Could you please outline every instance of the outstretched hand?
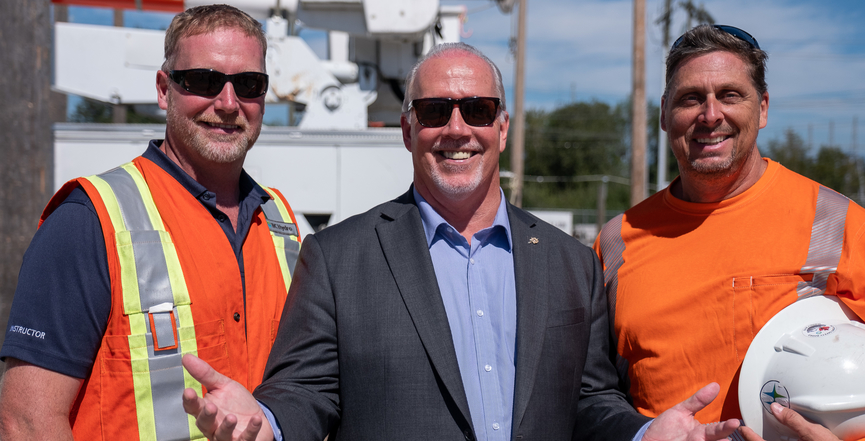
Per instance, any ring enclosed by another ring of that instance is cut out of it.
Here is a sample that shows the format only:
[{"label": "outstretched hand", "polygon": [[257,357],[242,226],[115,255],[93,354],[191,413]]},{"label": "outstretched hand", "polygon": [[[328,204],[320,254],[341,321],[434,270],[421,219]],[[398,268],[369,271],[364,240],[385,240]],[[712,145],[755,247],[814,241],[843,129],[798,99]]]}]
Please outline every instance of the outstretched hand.
[{"label": "outstretched hand", "polygon": [[720,390],[720,386],[716,383],[711,383],[701,389],[689,398],[664,412],[651,423],[643,437],[643,441],[699,441],[720,440],[734,433],[741,423],[735,419],[722,422],[703,425],[693,417],[696,413],[712,402]]},{"label": "outstretched hand", "polygon": [[[773,414],[778,421],[785,425],[798,434],[800,441],[839,441],[839,438],[826,428],[820,425],[808,422],[799,414],[791,409],[782,406],[774,402],[770,407]],[[740,431],[746,441],[752,441],[765,441],[751,429],[743,426]]]},{"label": "outstretched hand", "polygon": [[183,406],[185,411],[196,418],[196,425],[209,440],[218,441],[240,441],[273,440],[273,434],[270,425],[256,400],[244,386],[216,371],[204,361],[188,353],[183,358],[182,362],[187,371],[206,388],[207,392],[204,397],[199,397],[194,389],[188,388],[183,392]]}]

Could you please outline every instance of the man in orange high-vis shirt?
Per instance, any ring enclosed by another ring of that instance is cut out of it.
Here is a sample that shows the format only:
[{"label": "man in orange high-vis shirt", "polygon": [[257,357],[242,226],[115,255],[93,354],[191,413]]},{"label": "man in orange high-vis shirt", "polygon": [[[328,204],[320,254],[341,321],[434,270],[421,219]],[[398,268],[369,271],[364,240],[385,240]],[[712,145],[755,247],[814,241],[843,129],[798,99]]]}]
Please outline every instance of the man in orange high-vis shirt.
[{"label": "man in orange high-vis shirt", "polygon": [[0,437],[4,440],[171,440],[204,438],[181,408],[184,388],[203,389],[180,365],[184,354],[196,354],[251,391],[260,382],[283,308],[301,242],[289,204],[278,191],[258,185],[243,170],[244,159],[260,133],[268,82],[265,67],[266,40],[259,22],[229,5],[195,7],[175,17],[166,33],[165,62],[155,77],[159,106],[167,111],[165,140],[152,140],[145,153],[131,162],[102,174],[70,181],[54,196],[43,214],[41,224],[25,256],[2,351],[8,366],[0,393]]},{"label": "man in orange high-vis shirt", "polygon": [[[703,25],[689,31],[675,43],[667,60],[666,90],[662,102],[661,127],[666,131],[681,174],[669,186],[606,224],[594,246],[604,266],[620,375],[628,384],[635,408],[652,417],[711,381],[721,384],[719,397],[695,416],[704,423],[739,416],[738,372],[753,337],[774,314],[798,299],[814,295],[836,295],[861,317],[865,317],[865,210],[845,197],[787,169],[777,162],[761,157],[756,142],[758,131],[767,124],[769,97],[764,77],[766,55],[752,36],[734,27]],[[783,421],[803,420],[786,408],[778,417]],[[836,439],[820,426],[796,425],[817,431],[825,439]]]}]

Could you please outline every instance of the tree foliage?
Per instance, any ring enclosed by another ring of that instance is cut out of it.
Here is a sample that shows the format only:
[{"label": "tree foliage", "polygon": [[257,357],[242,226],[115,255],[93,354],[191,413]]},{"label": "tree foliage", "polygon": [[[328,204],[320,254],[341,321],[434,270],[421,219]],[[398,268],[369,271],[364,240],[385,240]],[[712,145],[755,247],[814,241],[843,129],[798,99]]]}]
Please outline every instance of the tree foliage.
[{"label": "tree foliage", "polygon": [[789,169],[812,179],[861,203],[860,196],[860,186],[865,183],[862,178],[863,164],[861,159],[853,155],[849,155],[836,146],[821,146],[815,157],[809,156],[809,150],[802,138],[790,128],[785,131],[783,139],[773,139],[768,142],[767,156],[782,164]]},{"label": "tree foliage", "polygon": [[[573,102],[549,111],[531,110],[526,113],[525,152],[525,174],[528,179],[524,182],[523,206],[536,208],[593,209],[597,207],[598,190],[603,175],[627,179],[629,175],[630,127],[630,105],[628,101],[614,105],[594,100],[586,102]],[[611,210],[623,210],[629,207],[629,186],[610,181],[607,188],[607,208]],[[649,141],[650,179],[654,179],[657,138],[657,106],[649,105],[650,122],[648,133]],[[501,165],[503,169],[510,169],[510,156],[507,151],[502,156]]]}]

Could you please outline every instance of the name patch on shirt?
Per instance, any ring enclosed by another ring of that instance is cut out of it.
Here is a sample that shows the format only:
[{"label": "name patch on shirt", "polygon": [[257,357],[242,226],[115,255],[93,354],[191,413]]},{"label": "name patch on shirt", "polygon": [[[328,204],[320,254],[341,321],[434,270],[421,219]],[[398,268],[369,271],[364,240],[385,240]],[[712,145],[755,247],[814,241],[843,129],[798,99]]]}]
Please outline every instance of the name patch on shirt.
[{"label": "name patch on shirt", "polygon": [[10,329],[11,332],[17,333],[30,336],[41,339],[45,339],[45,332],[37,330],[16,325],[13,325]]},{"label": "name patch on shirt", "polygon": [[286,223],[268,219],[267,222],[270,231],[277,235],[286,237],[291,236],[297,236],[298,234],[297,228],[295,224],[291,223]]}]

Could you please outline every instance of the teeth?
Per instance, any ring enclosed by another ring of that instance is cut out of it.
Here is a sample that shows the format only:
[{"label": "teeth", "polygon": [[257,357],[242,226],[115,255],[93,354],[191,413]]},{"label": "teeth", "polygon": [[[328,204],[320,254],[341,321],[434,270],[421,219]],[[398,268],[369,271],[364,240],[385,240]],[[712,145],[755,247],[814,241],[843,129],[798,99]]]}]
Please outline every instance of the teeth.
[{"label": "teeth", "polygon": [[727,137],[723,136],[717,136],[719,137],[709,138],[698,138],[695,140],[699,143],[704,144],[716,144],[722,142]]},{"label": "teeth", "polygon": [[222,124],[218,123],[208,122],[208,124],[212,126],[212,127],[224,129],[236,129],[240,126],[236,125],[228,124]]},{"label": "teeth", "polygon": [[441,151],[442,155],[449,159],[458,160],[467,159],[471,157],[471,152],[465,151]]}]

